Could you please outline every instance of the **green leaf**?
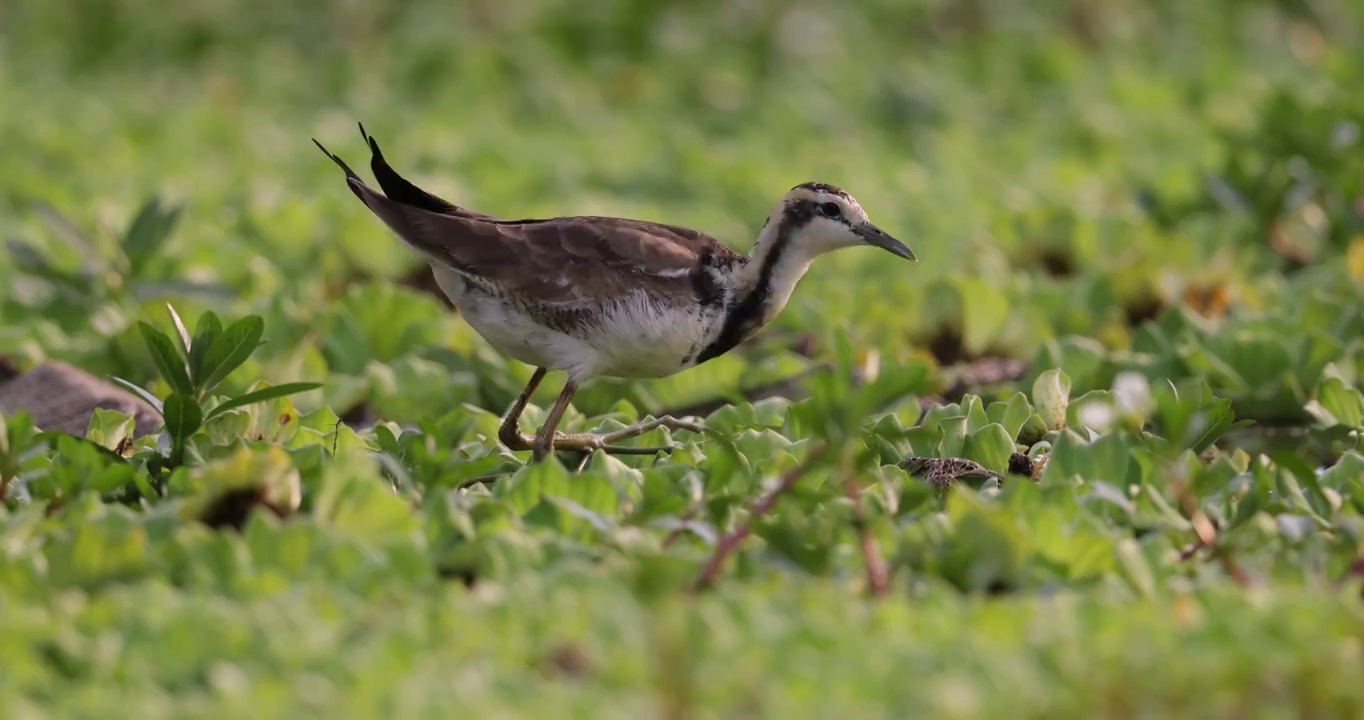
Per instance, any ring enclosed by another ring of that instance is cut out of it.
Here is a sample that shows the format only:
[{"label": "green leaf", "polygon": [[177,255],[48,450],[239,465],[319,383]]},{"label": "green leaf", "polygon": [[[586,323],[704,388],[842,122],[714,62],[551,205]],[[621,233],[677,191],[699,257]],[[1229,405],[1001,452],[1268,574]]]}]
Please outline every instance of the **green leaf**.
[{"label": "green leaf", "polygon": [[927,457],[943,457],[944,432],[941,423],[930,425],[921,425],[905,431],[904,438],[908,445],[908,454]]},{"label": "green leaf", "polygon": [[987,415],[991,421],[1002,425],[1011,438],[1016,439],[1024,426],[1033,415],[1034,411],[1026,395],[1021,392],[1015,392],[1006,403],[992,403],[987,410]]},{"label": "green leaf", "polygon": [[246,412],[252,420],[246,429],[246,438],[254,440],[263,440],[267,442],[284,444],[289,442],[299,430],[298,412],[291,399],[285,395],[263,401],[255,402],[244,408],[239,408],[237,412]]},{"label": "green leaf", "polygon": [[496,497],[503,499],[506,505],[520,515],[526,515],[541,502],[545,496],[571,497],[571,484],[573,480],[554,455],[544,461],[523,466],[511,477],[497,484],[494,492]]},{"label": "green leaf", "polygon": [[964,416],[957,416],[942,421],[939,426],[942,433],[942,440],[940,451],[943,457],[955,457],[960,455],[964,447],[967,431],[968,419]]},{"label": "green leaf", "polygon": [[1032,390],[1032,404],[1049,431],[1064,427],[1066,423],[1066,412],[1069,402],[1071,383],[1069,376],[1057,367],[1044,372],[1035,380]]},{"label": "green leaf", "polygon": [[211,409],[204,420],[210,420],[228,411],[250,404],[265,401],[315,389],[321,387],[321,383],[309,382],[295,382],[262,388],[227,400]]},{"label": "green leaf", "polygon": [[1220,342],[1210,341],[1210,346],[1248,385],[1250,389],[1258,389],[1278,383],[1294,364],[1286,339],[1270,333],[1266,329],[1252,333],[1216,336]]},{"label": "green leaf", "polygon": [[1352,505],[1357,513],[1364,513],[1364,457],[1353,450],[1343,454],[1338,461],[1318,478],[1319,487],[1330,488],[1339,493],[1344,500]]},{"label": "green leaf", "polygon": [[[354,449],[367,449],[371,447],[350,426],[342,422],[328,406],[322,405],[313,411],[298,418],[298,433],[286,444],[293,449],[315,444],[324,446],[329,452],[342,453]],[[459,461],[455,467],[456,473],[464,473],[463,477],[471,477],[492,472],[506,459],[494,453],[479,461]],[[373,433],[375,449],[399,458],[402,454],[401,442],[390,427],[381,424],[373,427]]]},{"label": "green leaf", "polygon": [[234,370],[247,360],[259,345],[264,329],[264,321],[260,316],[251,315],[232,324],[215,339],[207,352],[203,362],[203,381],[200,389],[206,392],[212,390]]},{"label": "green leaf", "polygon": [[111,376],[111,381],[127,390],[154,407],[158,412],[163,414],[163,405],[160,399],[142,387],[125,379],[115,376]]},{"label": "green leaf", "polygon": [[959,281],[958,286],[962,303],[962,344],[967,353],[977,355],[984,354],[1006,326],[1010,310],[1009,300],[1002,293],[989,283],[983,280],[972,278],[964,278]]},{"label": "green leaf", "polygon": [[325,474],[317,490],[311,511],[315,517],[345,533],[377,540],[406,536],[419,530],[419,520],[404,499],[390,491],[387,483],[380,479],[372,464],[351,463],[345,470],[334,470]]},{"label": "green leaf", "polygon": [[980,592],[992,587],[1017,587],[1024,579],[1024,561],[1030,552],[1031,540],[1014,521],[1005,509],[988,505],[979,496],[966,492],[955,492],[949,497],[947,511],[952,523],[952,530],[939,551],[937,571],[945,579],[964,592]]},{"label": "green leaf", "polygon": [[169,302],[166,306],[180,341],[180,348],[184,358],[189,358],[191,349],[191,338],[181,318],[178,313]]},{"label": "green leaf", "polygon": [[122,240],[122,249],[129,262],[130,274],[136,278],[146,265],[159,251],[177,223],[182,210],[179,206],[163,211],[159,197],[151,197],[143,204],[131,223]]},{"label": "green leaf", "polygon": [[32,203],[31,207],[45,223],[55,236],[61,240],[78,256],[86,259],[89,263],[103,266],[105,259],[93,239],[70,218],[45,202],[37,201]]},{"label": "green leaf", "polygon": [[85,437],[91,441],[109,450],[117,450],[126,440],[131,441],[134,435],[135,425],[135,419],[133,415],[110,409],[95,407],[87,427]]},{"label": "green leaf", "polygon": [[[245,410],[240,411],[231,411],[205,418],[202,429],[211,444],[216,445],[229,445],[238,439],[246,437],[254,418],[251,413]],[[204,414],[210,415],[211,409]]]},{"label": "green leaf", "polygon": [[204,466],[196,469],[188,479],[185,502],[178,510],[181,517],[203,519],[225,497],[245,491],[256,491],[258,499],[281,511],[290,512],[297,509],[301,501],[301,480],[288,452],[279,446],[270,446],[260,451],[240,446],[230,455],[216,459]]},{"label": "green leaf", "polygon": [[59,431],[43,431],[33,436],[34,441],[39,441],[58,452],[59,461],[67,461],[77,452],[84,452],[86,448],[96,453],[103,463],[115,463],[122,464],[126,463],[127,459],[111,450],[87,438],[83,438]]},{"label": "green leaf", "polygon": [[1358,428],[1364,426],[1364,396],[1355,388],[1348,385],[1338,377],[1326,377],[1321,381],[1316,394],[1316,399],[1307,403],[1306,410],[1327,426],[1339,425],[1351,428]]},{"label": "green leaf", "polygon": [[194,390],[189,377],[184,360],[169,337],[148,323],[139,321],[139,328],[160,374],[175,392],[193,394]]},{"label": "green leaf", "polygon": [[1292,503],[1295,507],[1306,510],[1325,526],[1329,526],[1328,518],[1334,511],[1330,501],[1323,492],[1313,464],[1304,457],[1295,453],[1275,453],[1271,455],[1275,464],[1285,472],[1280,475],[1281,496]]},{"label": "green leaf", "polygon": [[139,472],[135,473],[133,477],[133,483],[141,498],[149,502],[153,502],[160,498],[156,489],[152,484],[146,468],[144,468]]},{"label": "green leaf", "polygon": [[1261,465],[1257,463],[1250,474],[1250,484],[1249,489],[1236,503],[1235,513],[1227,527],[1228,532],[1247,523],[1270,504],[1270,494],[1275,491],[1272,475]]},{"label": "green leaf", "polygon": [[1000,423],[991,423],[967,436],[962,452],[964,457],[974,460],[989,469],[1002,473],[1007,470],[1010,457],[1015,450],[1015,445],[1007,430]]},{"label": "green leaf", "polygon": [[4,412],[0,410],[0,462],[22,456],[28,452],[34,447],[35,439],[41,434],[34,425],[31,413],[24,409],[7,417]]},{"label": "green leaf", "polygon": [[51,281],[63,284],[71,288],[88,290],[88,286],[83,284],[78,276],[59,267],[53,263],[46,252],[26,242],[19,240],[7,240],[6,245],[15,267],[22,272],[30,273]]},{"label": "green leaf", "polygon": [[1117,542],[1116,552],[1120,574],[1130,585],[1135,592],[1146,599],[1152,597],[1157,589],[1155,575],[1149,561],[1142,551],[1140,544],[1132,538],[1125,538]]},{"label": "green leaf", "polygon": [[191,375],[198,389],[204,390],[206,377],[205,372],[205,358],[216,339],[223,334],[223,328],[218,316],[211,311],[205,311],[197,321],[189,354],[189,365]]},{"label": "green leaf", "polygon": [[166,400],[162,414],[165,420],[165,428],[172,438],[182,442],[198,430],[204,419],[198,403],[190,396],[179,393],[173,393]]},{"label": "green leaf", "polygon": [[556,507],[560,512],[560,531],[569,536],[577,536],[587,539],[591,539],[591,535],[586,533],[586,528],[604,535],[615,529],[616,524],[612,518],[600,512],[597,512],[570,498],[553,496],[547,496],[543,500]]},{"label": "green leaf", "polygon": [[985,410],[984,405],[979,396],[967,393],[962,399],[960,405],[967,418],[967,432],[975,432],[991,422]]},{"label": "green leaf", "polygon": [[112,582],[133,580],[152,568],[154,554],[149,551],[148,534],[144,527],[138,526],[125,516],[110,514],[77,526],[69,533],[57,535],[41,549],[50,570],[51,585],[55,588],[79,587],[88,590],[93,590]]}]

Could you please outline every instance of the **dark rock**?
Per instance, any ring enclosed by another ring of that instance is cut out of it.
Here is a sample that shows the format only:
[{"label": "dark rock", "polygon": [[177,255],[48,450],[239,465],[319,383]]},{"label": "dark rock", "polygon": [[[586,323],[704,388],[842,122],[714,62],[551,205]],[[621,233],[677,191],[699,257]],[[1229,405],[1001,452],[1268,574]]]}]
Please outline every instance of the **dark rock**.
[{"label": "dark rock", "polygon": [[159,431],[163,422],[154,408],[144,401],[119,387],[63,362],[49,361],[41,364],[26,372],[5,379],[0,375],[0,410],[8,415],[27,410],[32,415],[35,426],[46,431],[58,431],[84,437],[95,408],[116,410],[133,415],[135,420],[135,434],[140,437]]}]

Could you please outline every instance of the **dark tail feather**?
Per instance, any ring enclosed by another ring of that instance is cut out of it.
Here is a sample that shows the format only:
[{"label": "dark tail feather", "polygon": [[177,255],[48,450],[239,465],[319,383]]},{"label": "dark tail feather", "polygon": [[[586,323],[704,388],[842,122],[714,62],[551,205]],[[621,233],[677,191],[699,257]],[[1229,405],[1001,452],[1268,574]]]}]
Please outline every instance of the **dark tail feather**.
[{"label": "dark tail feather", "polygon": [[380,186],[388,197],[394,200],[433,212],[458,215],[472,215],[469,212],[419,188],[401,176],[386,162],[376,140],[367,134],[361,122],[359,128],[372,153],[371,168]]},{"label": "dark tail feather", "polygon": [[348,180],[348,186],[357,197],[363,201],[365,199],[361,192],[354,184],[359,183],[363,186],[363,182],[356,174],[343,160],[329,151],[318,141],[314,137],[313,141],[318,148],[344,171]]},{"label": "dark tail feather", "polygon": [[353,178],[348,181],[351,187],[374,214],[407,245],[421,254],[430,262],[466,273],[478,274],[460,263],[458,255],[450,249],[460,244],[470,222],[468,218],[435,213],[389,197]]},{"label": "dark tail feather", "polygon": [[362,203],[406,243],[432,258],[438,258],[445,254],[441,252],[439,240],[433,243],[429,239],[431,234],[430,225],[433,221],[458,222],[467,221],[467,217],[436,212],[398,197],[390,197],[369,186],[341,159],[327,150],[321,143],[313,139],[318,148],[345,172],[348,187]]}]

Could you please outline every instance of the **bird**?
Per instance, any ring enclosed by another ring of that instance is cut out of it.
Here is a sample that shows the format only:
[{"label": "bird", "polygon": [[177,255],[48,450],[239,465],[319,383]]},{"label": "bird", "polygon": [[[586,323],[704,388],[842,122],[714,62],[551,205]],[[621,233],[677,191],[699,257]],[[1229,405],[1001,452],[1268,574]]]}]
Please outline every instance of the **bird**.
[{"label": "bird", "polygon": [[985,467],[974,461],[963,458],[951,458],[912,456],[901,460],[898,465],[911,476],[920,477],[929,482],[934,488],[943,489],[953,486],[958,480],[971,479],[990,479],[1003,480],[1002,475]]},{"label": "bird", "polygon": [[[646,220],[603,216],[560,216],[535,219],[508,219],[465,209],[415,186],[388,165],[377,141],[359,124],[379,189],[369,186],[344,161],[313,138],[317,147],[343,171],[349,190],[400,239],[428,263],[438,286],[469,325],[496,350],[536,369],[500,424],[497,439],[512,451],[529,451],[537,463],[555,450],[651,455],[676,448],[644,448],[614,444],[658,427],[702,433],[702,425],[665,415],[606,434],[560,433],[556,429],[579,387],[597,377],[662,378],[718,358],[760,331],[781,312],[814,259],[829,252],[855,246],[873,246],[910,261],[919,260],[908,246],[871,222],[857,200],[836,185],[811,181],[792,187],[769,213],[750,252],[743,255],[701,230]],[[567,373],[563,388],[534,437],[521,433],[519,422],[532,394],[550,371]]]},{"label": "bird", "polygon": [[[922,478],[937,489],[947,489],[960,480],[1004,480],[1006,475],[993,471],[970,459],[955,457],[907,456],[896,463],[911,476]],[[1010,476],[1020,476],[1036,479],[1046,460],[1046,455],[1039,460],[1035,460],[1023,453],[1015,452],[1009,457],[1007,473]]]}]

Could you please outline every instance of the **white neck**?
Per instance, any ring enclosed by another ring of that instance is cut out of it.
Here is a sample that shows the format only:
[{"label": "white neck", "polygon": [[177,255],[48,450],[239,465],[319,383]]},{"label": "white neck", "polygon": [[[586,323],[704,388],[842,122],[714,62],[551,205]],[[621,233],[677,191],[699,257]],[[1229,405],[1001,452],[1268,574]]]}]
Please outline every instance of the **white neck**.
[{"label": "white neck", "polygon": [[701,362],[727,351],[765,326],[783,309],[798,282],[808,269],[815,255],[787,231],[787,236],[783,238],[780,217],[774,216],[764,227],[746,261],[735,266],[726,280],[730,290],[724,313],[719,317],[707,344],[693,361]]},{"label": "white neck", "polygon": [[793,237],[780,238],[781,226],[779,217],[768,222],[761,232],[749,256],[749,261],[735,273],[733,280],[737,296],[741,298],[751,292],[763,293],[765,310],[762,319],[764,323],[779,312],[788,301],[796,285],[810,267],[815,257],[803,243],[797,243]]}]

